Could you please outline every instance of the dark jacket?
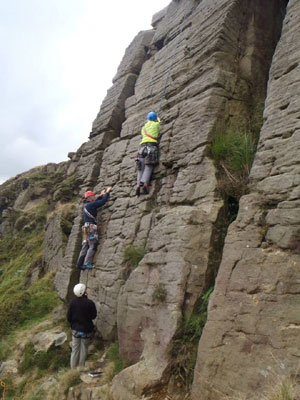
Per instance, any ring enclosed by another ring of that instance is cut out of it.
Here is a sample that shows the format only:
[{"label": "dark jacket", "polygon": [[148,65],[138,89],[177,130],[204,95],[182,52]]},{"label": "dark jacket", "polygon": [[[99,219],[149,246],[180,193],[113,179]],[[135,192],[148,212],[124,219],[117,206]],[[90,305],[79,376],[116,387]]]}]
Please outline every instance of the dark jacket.
[{"label": "dark jacket", "polygon": [[97,314],[95,303],[91,300],[86,297],[80,297],[73,299],[68,309],[67,318],[71,326],[71,330],[80,331],[87,333],[92,332],[94,328],[94,324],[93,324],[92,320],[96,318]]},{"label": "dark jacket", "polygon": [[[83,215],[84,223],[86,222],[96,224],[97,214],[98,208],[99,208],[107,202],[109,198],[109,193],[107,193],[102,196],[97,198],[95,201],[89,202],[88,201],[84,204],[83,209]],[[92,217],[87,214],[84,210],[84,208],[86,209],[88,213],[92,215]]]}]

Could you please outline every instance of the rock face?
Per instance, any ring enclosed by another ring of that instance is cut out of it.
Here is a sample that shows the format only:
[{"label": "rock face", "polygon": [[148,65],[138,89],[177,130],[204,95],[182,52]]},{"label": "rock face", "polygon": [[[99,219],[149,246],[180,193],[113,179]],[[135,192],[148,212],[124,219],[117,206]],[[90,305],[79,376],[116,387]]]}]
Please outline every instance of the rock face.
[{"label": "rock face", "polygon": [[[127,50],[116,75],[113,86],[109,91],[94,122],[90,141],[82,146],[78,153],[76,169],[84,183],[83,190],[91,185],[98,191],[109,184],[114,187],[109,204],[100,214],[99,221],[102,236],[99,251],[95,259],[95,268],[89,275],[89,295],[97,304],[99,313],[96,325],[105,339],[119,339],[121,357],[133,366],[125,369],[114,379],[112,391],[114,399],[139,399],[146,390],[165,381],[170,365],[169,349],[182,322],[193,310],[197,302],[213,282],[217,267],[214,256],[223,250],[219,248],[220,238],[216,228],[220,222],[227,223],[224,200],[218,194],[215,166],[209,156],[209,145],[217,123],[229,120],[242,126],[248,123],[254,105],[264,99],[269,69],[275,46],[280,34],[281,20],[278,1],[251,1],[250,6],[243,1],[193,2],[188,1],[172,2],[168,8],[154,17],[154,30],[139,33]],[[160,145],[161,157],[152,182],[151,197],[135,197],[135,169],[134,160],[138,145],[140,128],[150,109],[158,110],[163,120]],[[59,293],[65,299],[79,275],[74,265],[80,244],[80,214],[73,225],[62,268],[56,278]],[[124,258],[124,251],[128,246],[137,247],[145,246],[145,254],[136,269],[130,268]],[[155,292],[162,287],[166,295],[164,301],[156,300]],[[85,282],[87,278],[85,271],[80,278]]]},{"label": "rock face", "polygon": [[291,0],[288,6],[281,37],[274,56],[271,69],[264,115],[264,122],[255,160],[251,173],[251,187],[250,194],[242,198],[238,218],[231,226],[226,241],[222,262],[217,279],[214,295],[209,306],[208,320],[200,342],[194,383],[193,398],[198,400],[200,392],[203,399],[218,399],[229,393],[241,391],[256,398],[255,393],[260,391],[265,385],[274,383],[277,375],[292,376],[297,374],[299,359],[299,348],[298,343],[300,319],[297,311],[300,290],[298,273],[300,264],[299,251],[299,137],[300,133],[299,116],[299,65],[299,50],[296,44],[299,37],[300,5],[298,1]]},{"label": "rock face", "polygon": [[67,336],[65,332],[62,332],[56,329],[55,329],[51,331],[40,332],[34,335],[32,339],[32,342],[34,346],[35,351],[42,351],[47,352],[52,345],[56,346],[56,347],[61,345],[67,340]]},{"label": "rock face", "polygon": [[60,224],[61,216],[59,213],[50,219],[46,227],[44,242],[43,264],[47,266],[47,270],[55,270],[62,264],[63,256],[63,240],[61,227]]},{"label": "rock face", "polygon": [[[153,29],[139,33],[127,49],[113,82],[93,124],[90,140],[70,155],[70,161],[54,168],[63,169],[64,185],[58,185],[48,200],[60,202],[71,194],[82,196],[85,190],[92,189],[99,193],[104,187],[114,186],[109,202],[99,213],[100,241],[93,271],[78,273],[76,262],[81,245],[82,205],[80,196],[66,246],[62,245],[64,234],[59,210],[49,218],[46,227],[43,262],[48,270],[57,269],[55,281],[58,293],[63,300],[70,301],[73,286],[79,280],[88,284],[89,297],[96,302],[98,310],[97,327],[105,340],[119,340],[121,358],[130,366],[114,377],[111,393],[114,400],[139,400],[154,388],[168,382],[172,363],[170,352],[174,339],[183,323],[193,312],[204,294],[217,278],[214,294],[210,303],[208,319],[200,343],[193,387],[193,400],[216,399],[240,390],[248,394],[260,390],[266,382],[265,378],[274,367],[270,355],[271,349],[289,374],[296,364],[298,354],[296,338],[299,322],[296,312],[298,286],[296,273],[298,262],[298,188],[297,167],[299,113],[297,109],[298,77],[299,71],[297,42],[300,8],[296,0],[290,0],[281,38],[281,28],[287,2],[283,0],[173,0],[168,7],[155,15],[152,21]],[[210,145],[218,126],[226,123],[246,128],[255,117],[255,108],[265,100],[271,62],[271,70],[264,116],[265,121],[251,175],[250,193],[241,199],[238,217],[228,230],[223,251],[224,235],[230,222],[227,197],[220,195],[217,170],[210,155]],[[150,196],[135,197],[135,157],[140,139],[139,133],[149,110],[156,110],[161,117],[160,164],[155,168]],[[18,182],[19,195],[11,200],[4,190],[0,204],[2,215],[0,228],[13,230],[16,222],[11,215],[43,195],[40,188]],[[127,248],[144,250],[144,254],[136,269],[124,255]],[[74,389],[68,398],[80,398],[80,393]]]}]

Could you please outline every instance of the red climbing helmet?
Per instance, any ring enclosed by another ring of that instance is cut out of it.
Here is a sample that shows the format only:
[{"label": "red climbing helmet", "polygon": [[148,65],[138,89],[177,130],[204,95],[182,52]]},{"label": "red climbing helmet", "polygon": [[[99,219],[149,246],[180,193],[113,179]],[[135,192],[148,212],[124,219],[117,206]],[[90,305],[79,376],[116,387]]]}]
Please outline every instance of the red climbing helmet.
[{"label": "red climbing helmet", "polygon": [[91,196],[95,196],[95,193],[92,191],[89,191],[85,192],[85,196],[84,194],[85,199],[86,199]]}]

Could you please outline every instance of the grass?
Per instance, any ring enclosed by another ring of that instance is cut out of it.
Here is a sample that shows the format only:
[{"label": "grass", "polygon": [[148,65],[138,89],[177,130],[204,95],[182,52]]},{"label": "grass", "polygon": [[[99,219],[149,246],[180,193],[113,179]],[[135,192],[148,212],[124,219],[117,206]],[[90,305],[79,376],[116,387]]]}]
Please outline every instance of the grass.
[{"label": "grass", "polygon": [[167,292],[163,284],[158,284],[155,288],[152,295],[152,300],[155,301],[162,302],[162,303],[166,301],[167,296]]},{"label": "grass", "polygon": [[[293,379],[285,377],[283,379],[279,376],[277,376],[273,383],[268,386],[263,392],[256,396],[258,398],[261,400],[298,400],[297,389],[297,383]],[[250,397],[245,394],[241,393],[236,394],[227,396],[222,396],[223,400],[246,400]]]},{"label": "grass", "polygon": [[0,333],[5,336],[13,329],[27,326],[31,324],[39,322],[47,317],[50,312],[61,303],[54,288],[53,283],[54,273],[51,273],[33,283],[27,290],[25,287],[25,283],[24,274],[25,276],[26,269],[19,273],[15,278],[10,280],[11,285],[4,287],[4,291],[0,296],[0,319],[6,323],[0,325]]},{"label": "grass", "polygon": [[[42,321],[48,319],[54,309],[61,304],[54,286],[54,273],[45,273],[42,262],[45,225],[50,214],[61,206],[62,210],[60,223],[65,242],[70,233],[76,206],[65,204],[66,201],[73,200],[78,193],[77,180],[74,175],[65,179],[62,173],[50,172],[44,167],[38,167],[7,183],[6,187],[2,193],[10,207],[14,202],[17,194],[28,188],[29,204],[30,208],[20,209],[9,208],[7,215],[11,228],[7,230],[0,240],[0,321],[0,361],[14,357],[14,351],[17,347],[21,338],[24,343],[24,338],[33,327]],[[5,400],[19,398],[33,400],[43,399],[47,396],[41,388],[41,383],[56,371],[69,366],[70,349],[67,343],[61,347],[52,347],[46,352],[34,352],[32,344],[27,344],[24,350],[23,358],[19,365],[22,372],[26,378],[18,384],[8,379]],[[79,383],[78,377],[72,375],[66,384],[68,386]],[[0,387],[0,397],[3,397],[3,388]],[[57,398],[64,398],[64,394],[59,394]],[[60,387],[65,387],[62,381]],[[57,381],[62,377],[58,376]]]},{"label": "grass", "polygon": [[64,175],[60,172],[46,172],[45,167],[37,167],[24,175],[24,179],[26,179],[29,185],[35,188],[35,189],[42,188],[46,189],[47,193],[51,194],[55,194],[55,201],[61,201],[63,204],[71,200],[78,195],[79,180],[75,174],[71,175],[64,179],[63,180]]},{"label": "grass", "polygon": [[252,111],[249,116],[249,120],[244,120],[241,126],[232,122],[227,125],[218,127],[213,138],[211,146],[211,156],[215,163],[218,169],[218,174],[217,174],[219,191],[224,196],[231,196],[237,199],[248,192],[248,180],[251,168],[254,158],[261,128],[263,123],[264,100],[258,99],[252,106]]},{"label": "grass", "polygon": [[106,384],[106,385],[101,386],[98,393],[99,399],[104,400],[113,400],[110,393],[110,386]]},{"label": "grass", "polygon": [[45,390],[42,389],[38,386],[40,385],[35,385],[34,384],[33,389],[29,394],[25,394],[25,395],[23,398],[23,400],[45,400],[45,398],[47,398]]},{"label": "grass", "polygon": [[244,172],[249,174],[252,163],[254,158],[256,146],[251,133],[247,132],[240,132],[228,129],[224,131],[218,131],[214,139],[211,147],[212,158],[218,163],[223,162],[226,168],[231,172]]},{"label": "grass", "polygon": [[247,193],[247,188],[250,171],[254,158],[256,150],[257,136],[249,132],[238,131],[231,128],[217,130],[211,146],[211,155],[218,169],[218,184],[219,190],[223,196],[232,197],[238,199],[243,195]]},{"label": "grass", "polygon": [[61,171],[49,171],[45,165],[40,167],[37,167],[23,174],[19,178],[8,180],[6,183],[6,187],[1,190],[1,194],[12,204],[15,198],[15,194],[21,192],[22,190],[29,189],[30,196],[30,200],[41,199],[46,196],[57,202],[65,203],[71,201],[78,196],[79,188],[81,181],[79,177],[75,173],[67,177],[65,173]]},{"label": "grass", "polygon": [[[40,385],[50,376],[44,369],[42,372],[44,376],[40,379],[31,368],[32,375],[28,372],[24,380],[17,384],[10,378],[4,380],[6,384],[6,391],[5,400],[17,400],[18,398],[26,400],[26,399],[31,400],[36,399],[44,400],[45,398],[58,399],[66,399],[69,389],[81,383],[80,372],[76,370],[72,370],[68,368],[61,368],[53,375],[54,371],[50,371],[52,379],[51,387],[47,391],[47,397],[45,394]],[[0,397],[4,394],[0,387]]]},{"label": "grass", "polygon": [[180,385],[184,385],[188,390],[192,383],[194,368],[196,361],[199,341],[205,324],[207,319],[207,309],[209,298],[213,290],[212,286],[202,297],[200,303],[194,312],[183,324],[173,344],[171,351],[171,355],[174,359],[173,368],[173,374]]},{"label": "grass", "polygon": [[23,395],[29,382],[28,378],[23,379],[21,382],[17,383],[10,377],[9,378],[5,378],[1,379],[0,377],[0,380],[5,387],[5,394],[4,391],[4,386],[0,385],[0,395],[1,399],[8,400],[12,400],[23,399]]},{"label": "grass", "polygon": [[25,305],[23,310],[24,314],[24,320],[28,322],[31,321],[38,321],[42,319],[51,311],[55,309],[61,303],[58,297],[54,287],[53,281],[55,273],[51,272],[46,275],[41,279],[33,283],[27,291],[29,298],[29,302]]},{"label": "grass", "polygon": [[69,365],[70,355],[70,350],[68,344],[61,346],[57,347],[51,346],[47,352],[43,351],[36,352],[34,348],[33,344],[29,343],[25,347],[24,352],[23,359],[19,366],[19,372],[23,374],[27,373],[32,374],[33,370],[37,368],[38,375],[42,376],[43,371],[52,372],[56,371]]},{"label": "grass", "polygon": [[[24,325],[36,322],[46,317],[48,313],[60,303],[53,284],[54,274],[49,274],[31,284],[30,280],[30,276],[33,269],[41,267],[42,254],[43,250],[44,231],[43,227],[46,220],[49,207],[47,201],[43,201],[36,207],[27,214],[34,223],[32,230],[22,230],[12,235],[8,235],[0,240],[0,267],[2,271],[0,279],[0,320],[5,322],[0,325],[0,336],[6,336],[14,329],[19,328]],[[1,351],[1,341],[0,343],[0,353]]]},{"label": "grass", "polygon": [[68,369],[61,369],[59,373],[54,377],[58,379],[57,380],[56,383],[51,386],[50,391],[50,398],[57,399],[61,400],[59,399],[67,398],[67,395],[70,388],[75,386],[81,383],[80,374],[80,372],[76,370]]},{"label": "grass", "polygon": [[73,225],[73,221],[76,215],[77,215],[76,211],[76,205],[73,203],[69,204],[68,204],[62,209],[62,213],[60,221],[60,226],[64,235],[65,235],[67,240],[67,238],[71,232],[72,227]]},{"label": "grass", "polygon": [[30,234],[26,235],[27,243],[23,242],[23,238],[6,238],[0,241],[1,254],[0,259],[3,271],[0,284],[0,319],[6,323],[0,325],[0,334],[2,335],[6,333],[15,326],[23,319],[22,315],[22,311],[29,299],[29,294],[26,288],[26,278],[31,268],[33,261],[37,260],[41,254],[42,238]]},{"label": "grass", "polygon": [[5,361],[11,354],[11,352],[15,345],[15,333],[13,332],[6,336],[5,339],[1,339],[0,342],[0,359],[1,361]]},{"label": "grass", "polygon": [[136,247],[132,246],[128,246],[124,251],[124,262],[126,262],[130,267],[135,268],[137,267],[139,263],[143,258],[146,252],[146,250],[145,246]]},{"label": "grass", "polygon": [[263,400],[297,400],[298,396],[296,394],[296,386],[295,381],[294,383],[292,379],[286,379],[282,380],[278,379],[280,380],[274,385],[270,385],[270,386],[264,393],[262,397]]},{"label": "grass", "polygon": [[78,179],[75,174],[74,174],[63,180],[63,181],[59,183],[56,191],[55,198],[56,202],[58,200],[64,203],[71,201],[72,199],[78,195],[79,180]]},{"label": "grass", "polygon": [[[12,239],[11,246],[4,246],[3,241],[9,245],[10,241],[6,238],[0,241],[0,247],[7,249],[2,257],[3,273],[0,282],[0,319],[6,323],[0,324],[0,357],[2,360],[7,358],[10,351],[6,343],[13,343],[14,331],[18,329],[22,329],[35,324],[47,318],[50,312],[61,303],[55,290],[53,282],[54,277],[54,273],[48,273],[42,278],[34,282],[28,287],[28,278],[32,268],[40,260],[43,237],[29,234],[24,236],[28,240],[27,244],[22,247],[20,241],[17,243]],[[13,260],[13,252],[16,252],[16,256]],[[5,264],[3,258],[7,260]]]},{"label": "grass", "polygon": [[74,219],[76,216],[77,211],[75,203],[66,203],[68,204],[64,204],[61,208],[60,221],[60,227],[62,232],[63,242],[63,252],[64,254],[67,245],[68,239],[72,229],[73,225]]},{"label": "grass", "polygon": [[107,358],[108,360],[113,362],[114,363],[114,367],[113,374],[115,375],[119,373],[123,368],[123,362],[120,357],[119,352],[119,346],[118,342],[115,342],[110,345],[110,346],[107,353]]},{"label": "grass", "polygon": [[79,371],[73,370],[68,370],[65,374],[62,383],[62,387],[64,395],[68,395],[67,394],[70,387],[73,387],[81,383],[80,375]]}]

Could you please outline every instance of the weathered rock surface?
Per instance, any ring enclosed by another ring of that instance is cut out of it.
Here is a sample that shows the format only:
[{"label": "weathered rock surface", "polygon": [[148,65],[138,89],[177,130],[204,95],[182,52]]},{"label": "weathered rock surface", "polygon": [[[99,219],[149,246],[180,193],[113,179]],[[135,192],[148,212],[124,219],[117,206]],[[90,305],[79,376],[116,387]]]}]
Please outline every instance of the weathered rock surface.
[{"label": "weathered rock surface", "polygon": [[68,400],[100,400],[109,398],[109,386],[108,384],[100,386],[96,384],[84,384],[75,387],[71,387],[68,392],[67,399]]},{"label": "weathered rock surface", "polygon": [[4,376],[12,374],[17,374],[18,372],[18,364],[16,360],[7,360],[9,361],[1,362],[0,363],[0,376]]},{"label": "weathered rock surface", "polygon": [[102,132],[108,131],[112,131],[116,137],[119,136],[119,132],[124,119],[125,101],[128,97],[133,96],[136,79],[145,60],[148,48],[154,33],[153,31],[141,31],[127,49],[114,80],[114,85],[109,90],[105,99],[102,104],[98,115],[93,124],[91,135],[91,137]]},{"label": "weathered rock surface", "polygon": [[60,223],[61,217],[61,213],[58,213],[52,218],[48,221],[45,234],[44,241],[43,261],[43,265],[46,266],[47,271],[51,271],[56,270],[62,265],[63,255],[63,237]]},{"label": "weathered rock surface", "polygon": [[[217,126],[225,122],[244,128],[254,116],[256,106],[264,101],[270,65],[280,32],[286,4],[285,0],[227,0],[173,1],[168,7],[155,15],[152,21],[153,30],[140,32],[127,49],[113,82],[93,124],[90,140],[82,145],[64,165],[48,168],[62,170],[64,179],[75,177],[80,196],[89,188],[99,193],[104,187],[114,186],[109,202],[98,215],[100,242],[93,271],[80,273],[75,266],[81,245],[82,203],[80,199],[64,253],[62,243],[63,239],[59,213],[48,220],[45,237],[44,263],[49,270],[58,269],[55,280],[57,290],[62,300],[69,301],[75,282],[88,282],[88,294],[97,304],[98,314],[96,325],[105,340],[118,339],[122,359],[131,365],[113,379],[111,394],[114,400],[137,400],[147,396],[149,390],[167,383],[172,363],[170,349],[182,323],[190,315],[205,292],[213,283],[222,257],[213,299],[209,308],[209,317],[200,345],[193,389],[194,400],[208,400],[232,394],[231,390],[240,390],[252,394],[264,385],[270,370],[274,371],[270,350],[280,359],[280,367],[290,373],[297,363],[297,335],[299,322],[296,305],[298,297],[297,266],[299,262],[298,197],[298,143],[299,121],[298,98],[299,52],[297,46],[300,7],[296,0],[290,2],[282,36],[273,60],[264,117],[265,121],[251,175],[251,193],[241,199],[239,217],[229,228],[223,253],[223,236],[228,224],[226,201],[219,193],[216,168],[210,157],[210,144]],[[149,110],[157,110],[162,119],[159,164],[155,169],[150,196],[135,197],[135,159],[141,127]],[[18,207],[22,209],[45,196],[43,187],[33,187],[22,181],[12,181],[19,195],[11,197],[6,191],[0,199],[1,229],[13,230],[19,217],[19,226],[23,224]],[[68,399],[100,398],[107,395],[108,388],[82,386],[69,391]],[[145,247],[145,255],[135,269],[124,259],[124,250],[128,247]],[[59,202],[64,190],[58,187],[47,199]],[[157,294],[159,289],[164,292],[163,300]]]},{"label": "weathered rock surface", "polygon": [[54,329],[50,331],[40,332],[34,335],[31,340],[33,344],[36,351],[42,351],[47,352],[52,345],[57,346],[55,347],[60,346],[67,340],[67,336],[66,333],[56,329]]},{"label": "weathered rock surface", "polygon": [[[82,190],[92,185],[98,193],[104,186],[113,185],[114,189],[108,206],[99,216],[101,235],[100,248],[95,260],[95,268],[89,276],[89,295],[98,305],[97,327],[105,339],[119,338],[121,358],[135,364],[114,378],[112,392],[115,399],[139,398],[148,388],[163,383],[170,364],[169,349],[182,320],[192,312],[195,304],[211,284],[217,267],[212,262],[214,253],[222,251],[213,245],[219,242],[215,227],[223,216],[223,201],[218,196],[214,165],[208,157],[208,145],[217,123],[226,118],[245,126],[251,114],[251,105],[264,98],[269,66],[280,28],[280,18],[274,18],[279,6],[273,1],[263,8],[259,1],[252,1],[250,7],[243,2],[225,1],[219,2],[173,2],[153,19],[154,31],[141,32],[127,49],[111,88],[94,123],[90,141],[84,144],[73,158],[77,164],[73,168],[84,183]],[[141,123],[150,109],[160,108],[163,121],[161,132],[161,164],[156,168],[150,198],[136,198],[134,188],[135,170],[134,159],[138,145]],[[74,223],[61,269],[56,278],[56,285],[62,298],[68,297],[78,277],[75,265],[80,245],[80,228],[81,222],[80,212]],[[124,261],[124,249],[129,246],[146,246],[146,255],[133,272]],[[166,300],[161,303],[155,299],[155,289],[162,286],[166,292]],[[85,271],[80,278],[85,282],[87,278]],[[268,30],[261,25],[268,20]]]},{"label": "weathered rock surface", "polygon": [[291,0],[289,3],[281,37],[274,56],[271,70],[264,115],[265,122],[262,130],[255,160],[251,174],[251,193],[242,198],[238,218],[231,226],[228,234],[214,294],[209,306],[208,320],[200,342],[193,392],[195,400],[199,398],[199,392],[202,399],[218,399],[230,394],[240,392],[244,393],[250,398],[257,398],[257,394],[265,386],[273,383],[276,376],[297,376],[299,361],[299,314],[297,310],[300,299],[299,270],[300,261],[299,252],[299,143],[300,132],[299,119],[299,73],[299,49],[296,44],[299,39],[300,5],[299,1]]}]

